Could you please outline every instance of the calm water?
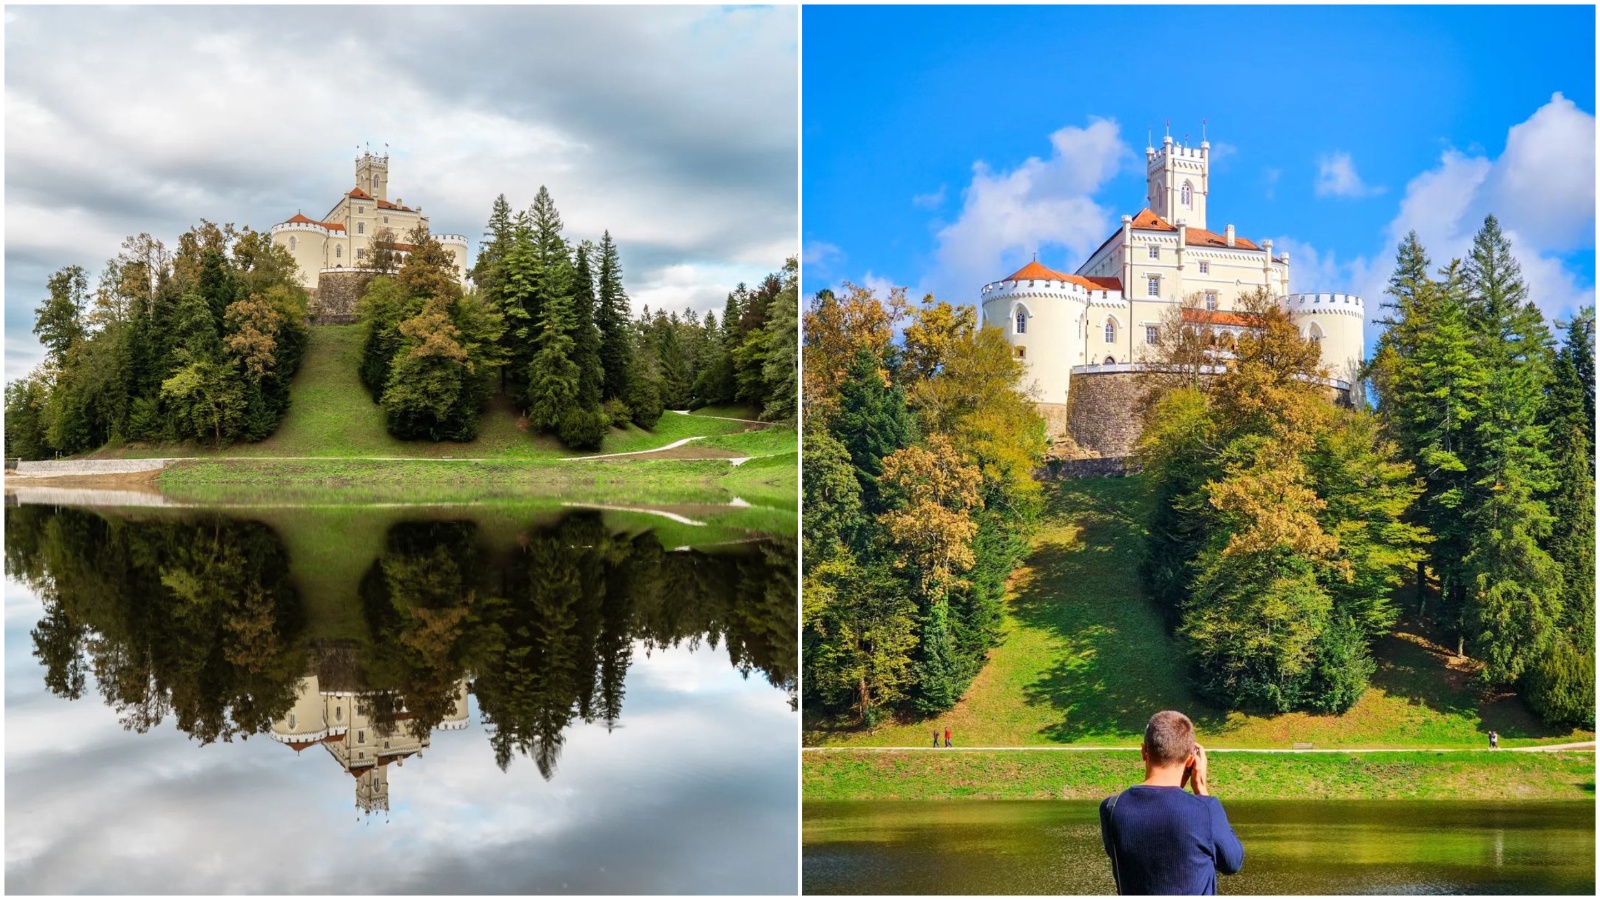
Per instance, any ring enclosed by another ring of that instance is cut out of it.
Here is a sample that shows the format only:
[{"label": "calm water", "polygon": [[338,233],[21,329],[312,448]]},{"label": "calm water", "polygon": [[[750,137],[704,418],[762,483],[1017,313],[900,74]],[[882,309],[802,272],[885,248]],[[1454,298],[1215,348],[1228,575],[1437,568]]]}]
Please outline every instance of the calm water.
[{"label": "calm water", "polygon": [[25,505],[6,509],[6,888],[13,893],[522,893],[792,893],[798,883],[795,544],[681,515],[677,519],[573,510],[274,510],[253,514],[162,510],[125,514]]},{"label": "calm water", "polygon": [[[1224,802],[1247,853],[1242,873],[1218,878],[1221,894],[1406,894],[1489,893],[1593,895],[1595,884],[1595,808],[1592,802],[1517,803],[1372,801],[1368,802]],[[1115,893],[1099,834],[1097,802],[957,802],[805,803],[803,883],[805,893],[1050,894]]]}]

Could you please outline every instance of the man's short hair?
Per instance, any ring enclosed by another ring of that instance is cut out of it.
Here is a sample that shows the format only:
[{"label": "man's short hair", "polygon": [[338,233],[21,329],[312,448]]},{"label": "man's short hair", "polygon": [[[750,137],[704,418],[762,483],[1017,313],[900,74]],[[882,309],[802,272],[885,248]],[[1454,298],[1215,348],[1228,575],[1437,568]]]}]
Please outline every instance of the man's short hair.
[{"label": "man's short hair", "polygon": [[1157,713],[1150,719],[1145,731],[1143,745],[1151,762],[1164,767],[1185,762],[1193,751],[1195,744],[1193,724],[1189,718],[1181,712],[1166,710]]}]

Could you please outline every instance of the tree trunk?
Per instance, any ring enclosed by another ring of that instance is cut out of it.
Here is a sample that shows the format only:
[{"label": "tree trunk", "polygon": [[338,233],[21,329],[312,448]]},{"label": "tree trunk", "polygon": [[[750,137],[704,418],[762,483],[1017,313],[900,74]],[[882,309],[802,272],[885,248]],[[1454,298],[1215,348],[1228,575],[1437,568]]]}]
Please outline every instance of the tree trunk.
[{"label": "tree trunk", "polygon": [[1416,575],[1417,583],[1418,619],[1419,623],[1423,620],[1425,611],[1426,593],[1426,585],[1425,562],[1420,560],[1416,564]]}]

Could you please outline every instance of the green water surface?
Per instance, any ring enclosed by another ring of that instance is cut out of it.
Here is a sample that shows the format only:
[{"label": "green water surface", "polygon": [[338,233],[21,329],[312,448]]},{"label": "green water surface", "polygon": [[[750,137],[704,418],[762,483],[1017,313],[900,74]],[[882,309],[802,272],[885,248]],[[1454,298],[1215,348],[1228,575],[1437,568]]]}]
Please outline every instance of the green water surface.
[{"label": "green water surface", "polygon": [[[1593,802],[1289,801],[1223,802],[1246,850],[1245,867],[1238,875],[1218,877],[1221,894],[1595,894],[1595,808]],[[804,806],[803,891],[808,894],[1111,894],[1115,889],[1100,838],[1096,802],[1024,801],[864,802],[808,802]]]}]

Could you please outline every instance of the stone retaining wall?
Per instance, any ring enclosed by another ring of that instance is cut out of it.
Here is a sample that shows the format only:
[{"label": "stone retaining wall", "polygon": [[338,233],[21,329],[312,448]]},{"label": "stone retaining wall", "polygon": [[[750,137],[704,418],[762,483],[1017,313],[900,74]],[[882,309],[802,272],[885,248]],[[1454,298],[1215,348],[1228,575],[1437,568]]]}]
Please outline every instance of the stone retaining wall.
[{"label": "stone retaining wall", "polygon": [[151,458],[147,459],[105,459],[22,461],[17,464],[16,473],[21,476],[49,477],[74,475],[85,476],[134,473],[159,470],[174,460],[170,458]]},{"label": "stone retaining wall", "polygon": [[308,307],[312,324],[327,325],[355,324],[358,320],[357,302],[374,276],[371,272],[351,271],[347,272],[324,272],[320,274],[317,288]]},{"label": "stone retaining wall", "polygon": [[1141,391],[1139,374],[1130,372],[1110,372],[1106,373],[1073,373],[1070,378],[1067,415],[1067,432],[1080,447],[1102,457],[1123,457],[1130,454],[1142,430],[1136,411]]},{"label": "stone retaining wall", "polygon": [[1035,471],[1035,479],[1043,481],[1055,481],[1082,478],[1105,477],[1119,477],[1138,474],[1140,470],[1136,460],[1129,456],[1116,457],[1090,458],[1066,460],[1048,460],[1046,464]]}]

